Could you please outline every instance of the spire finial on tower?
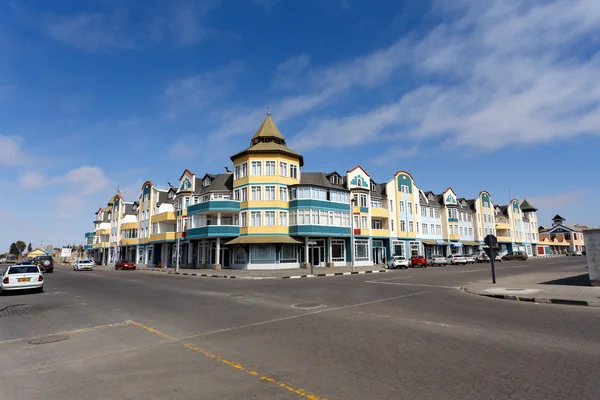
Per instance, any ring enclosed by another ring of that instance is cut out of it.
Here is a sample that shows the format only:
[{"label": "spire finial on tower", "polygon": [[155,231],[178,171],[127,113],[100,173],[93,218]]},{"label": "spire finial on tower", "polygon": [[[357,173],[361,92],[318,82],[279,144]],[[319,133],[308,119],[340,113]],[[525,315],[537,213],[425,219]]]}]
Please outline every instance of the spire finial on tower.
[{"label": "spire finial on tower", "polygon": [[269,104],[268,106],[268,110],[266,115],[269,116],[271,115],[270,106]]}]

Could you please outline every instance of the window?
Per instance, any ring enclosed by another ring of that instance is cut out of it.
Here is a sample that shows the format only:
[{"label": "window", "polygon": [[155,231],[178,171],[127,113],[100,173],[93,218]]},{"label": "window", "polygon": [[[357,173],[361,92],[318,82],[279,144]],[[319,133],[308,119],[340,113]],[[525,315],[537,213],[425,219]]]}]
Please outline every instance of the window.
[{"label": "window", "polygon": [[202,186],[204,187],[208,187],[210,185],[211,181],[209,177],[206,177],[203,181]]},{"label": "window", "polygon": [[405,211],[405,205],[404,201],[400,201],[399,204],[399,211],[402,213],[406,212]]},{"label": "window", "polygon": [[251,161],[251,175],[256,176],[261,175],[262,171],[261,173],[262,162],[260,161]]},{"label": "window", "polygon": [[292,188],[291,190],[290,188],[290,199],[293,200],[297,199],[297,190],[296,188]]},{"label": "window", "polygon": [[427,207],[423,206],[421,206],[421,215],[426,216],[427,216]]},{"label": "window", "polygon": [[194,196],[193,199],[193,203],[194,205],[199,203],[199,196]]},{"label": "window", "polygon": [[153,223],[152,226],[152,233],[153,235],[158,234],[158,223]]},{"label": "window", "polygon": [[473,230],[472,228],[468,228],[468,232],[469,236],[473,236]]},{"label": "window", "polygon": [[409,232],[414,232],[414,223],[413,221],[409,221]]},{"label": "window", "polygon": [[329,194],[330,201],[338,203],[342,203],[347,204],[349,203],[349,193],[342,192],[338,191],[333,191],[332,189]]},{"label": "window", "polygon": [[371,208],[382,208],[382,204],[381,200],[375,199],[371,199]]},{"label": "window", "polygon": [[279,175],[282,176],[287,177],[288,175],[288,164],[285,162],[281,162],[280,160],[279,165]]},{"label": "window", "polygon": [[251,262],[260,263],[260,262],[267,263],[273,263],[275,260],[275,249],[274,245],[268,244],[260,244],[258,245],[254,245],[250,247],[251,251]]},{"label": "window", "polygon": [[261,187],[259,186],[252,186],[251,189],[251,200],[256,201],[262,200],[261,199]]},{"label": "window", "polygon": [[345,241],[343,240],[331,240],[332,261],[335,262],[341,262],[345,261],[346,250],[345,247]]},{"label": "window", "polygon": [[294,179],[298,179],[298,166],[293,164],[290,164],[290,177]]},{"label": "window", "polygon": [[190,203],[190,197],[185,197],[185,209],[187,209],[189,207]]},{"label": "window", "polygon": [[276,195],[275,186],[265,186],[264,191],[265,189],[265,196],[264,200],[276,200]]},{"label": "window", "polygon": [[463,227],[458,228],[460,229],[460,234],[462,237],[463,233]]},{"label": "window", "polygon": [[402,232],[406,232],[406,222],[405,220],[401,220],[400,223],[400,231]]},{"label": "window", "polygon": [[470,214],[467,214],[468,222],[472,222],[472,214],[468,213]]},{"label": "window", "polygon": [[288,201],[288,190],[286,186],[280,186],[279,189],[279,200],[282,201]]},{"label": "window", "polygon": [[280,258],[280,263],[290,263],[297,262],[297,249],[295,245],[291,244],[284,244],[281,249]]},{"label": "window", "polygon": [[401,185],[401,192],[404,193],[409,193],[409,187],[405,185]]},{"label": "window", "polygon": [[435,226],[434,224],[430,224],[430,231],[432,235],[435,234]]},{"label": "window", "polygon": [[242,164],[241,165],[241,173],[240,178],[243,178],[247,176],[248,174],[248,169],[247,162],[246,162]]},{"label": "window", "polygon": [[430,218],[434,218],[434,210],[433,208],[429,208],[429,216]]},{"label": "window", "polygon": [[394,232],[395,230],[394,224],[394,220],[389,221],[391,222],[391,231]]},{"label": "window", "polygon": [[359,221],[359,217],[358,215],[354,215],[353,218],[353,225],[354,229],[360,229]]},{"label": "window", "polygon": [[408,213],[412,215],[413,211],[412,210],[412,202],[408,202],[407,205],[407,209]]},{"label": "window", "polygon": [[440,216],[440,211],[439,209],[435,209],[435,218],[438,218],[439,220]]},{"label": "window", "polygon": [[240,201],[240,189],[235,189],[233,192],[233,199],[237,201]]},{"label": "window", "polygon": [[422,225],[423,233],[424,234],[428,234],[428,224],[423,223]]},{"label": "window", "polygon": [[261,212],[259,211],[251,211],[251,215],[250,226],[261,226]]},{"label": "window", "polygon": [[369,241],[367,240],[355,240],[355,261],[368,261],[369,259]]},{"label": "window", "polygon": [[275,212],[276,211],[265,211],[264,214],[264,226],[274,226],[276,225]]},{"label": "window", "polygon": [[371,228],[374,229],[380,230],[383,229],[383,224],[381,220],[376,219],[372,219],[372,224]]},{"label": "window", "polygon": [[240,165],[236,165],[234,168],[234,179],[236,180],[240,179],[241,167]]},{"label": "window", "polygon": [[360,197],[360,207],[367,207],[367,195],[365,194],[361,194]]},{"label": "window", "polygon": [[361,228],[364,229],[368,229],[368,217],[366,216],[361,216]]},{"label": "window", "polygon": [[389,205],[390,211],[393,211],[393,201],[391,200],[389,200]]},{"label": "window", "polygon": [[419,229],[419,222],[416,222],[416,232],[419,233],[420,232]]},{"label": "window", "polygon": [[248,192],[247,187],[243,187],[240,192],[241,194],[240,202],[247,202],[248,200]]},{"label": "window", "polygon": [[436,225],[436,233],[437,235],[441,235],[441,225]]},{"label": "window", "polygon": [[279,211],[279,226],[288,226],[288,212],[284,211]]},{"label": "window", "polygon": [[274,161],[265,161],[265,175],[273,176],[276,175],[276,162]]}]

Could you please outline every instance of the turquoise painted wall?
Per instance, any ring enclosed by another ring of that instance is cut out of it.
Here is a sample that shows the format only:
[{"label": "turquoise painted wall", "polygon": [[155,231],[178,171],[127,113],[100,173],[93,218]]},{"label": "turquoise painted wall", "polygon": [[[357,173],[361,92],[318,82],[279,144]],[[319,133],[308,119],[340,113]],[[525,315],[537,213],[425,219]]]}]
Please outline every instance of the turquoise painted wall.
[{"label": "turquoise painted wall", "polygon": [[400,173],[402,174],[398,174],[397,181],[398,191],[401,191],[401,186],[403,185],[408,186],[409,190],[409,193],[412,194],[413,192],[413,182],[410,176],[404,173]]},{"label": "turquoise painted wall", "polygon": [[328,226],[316,225],[300,225],[296,226],[290,226],[289,231],[290,235],[305,236],[350,236],[351,232],[349,227]]},{"label": "turquoise painted wall", "polygon": [[213,200],[211,201],[205,202],[189,206],[187,210],[188,215],[191,215],[209,211],[240,211],[240,203],[236,201],[230,200]]},{"label": "turquoise painted wall", "polygon": [[186,238],[189,239],[201,238],[214,237],[235,237],[239,236],[240,232],[240,228],[236,226],[214,225],[197,228],[187,229],[186,232]]},{"label": "turquoise painted wall", "polygon": [[299,199],[297,200],[291,200],[289,203],[289,209],[301,209],[305,208],[314,209],[320,209],[334,211],[350,211],[350,204],[332,202],[323,200],[309,199]]}]

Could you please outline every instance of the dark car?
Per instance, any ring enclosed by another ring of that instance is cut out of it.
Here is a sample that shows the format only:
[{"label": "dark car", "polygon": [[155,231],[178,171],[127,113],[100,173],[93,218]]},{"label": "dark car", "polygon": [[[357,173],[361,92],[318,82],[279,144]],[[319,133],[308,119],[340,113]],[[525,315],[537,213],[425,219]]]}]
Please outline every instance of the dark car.
[{"label": "dark car", "polygon": [[515,251],[517,252],[512,252],[502,256],[502,261],[513,260],[517,259],[515,260],[523,261],[528,259],[528,254],[524,252],[520,251]]},{"label": "dark car", "polygon": [[19,265],[33,265],[33,259],[29,258],[27,258],[22,261],[16,264]]},{"label": "dark car", "polygon": [[136,265],[133,261],[124,259],[120,259],[115,265],[115,270],[119,270],[119,269],[123,270],[128,269],[134,270],[136,269]]},{"label": "dark car", "polygon": [[34,259],[33,263],[39,267],[42,272],[54,273],[53,272],[54,267],[53,258],[50,256],[45,255],[43,256],[39,256]]},{"label": "dark car", "polygon": [[411,257],[410,262],[410,266],[413,267],[418,267],[416,266],[423,267],[421,268],[427,267],[427,261],[425,257],[421,255],[415,255]]}]

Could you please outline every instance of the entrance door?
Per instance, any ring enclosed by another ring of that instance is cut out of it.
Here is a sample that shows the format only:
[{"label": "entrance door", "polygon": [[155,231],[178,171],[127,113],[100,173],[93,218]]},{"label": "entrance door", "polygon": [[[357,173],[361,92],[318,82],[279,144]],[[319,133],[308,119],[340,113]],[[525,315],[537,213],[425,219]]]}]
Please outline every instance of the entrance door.
[{"label": "entrance door", "polygon": [[321,247],[314,246],[316,247],[311,247],[310,254],[310,261],[313,266],[320,266],[321,254]]},{"label": "entrance door", "polygon": [[221,260],[222,268],[231,268],[230,257],[230,249],[226,247],[222,247],[221,250]]}]

